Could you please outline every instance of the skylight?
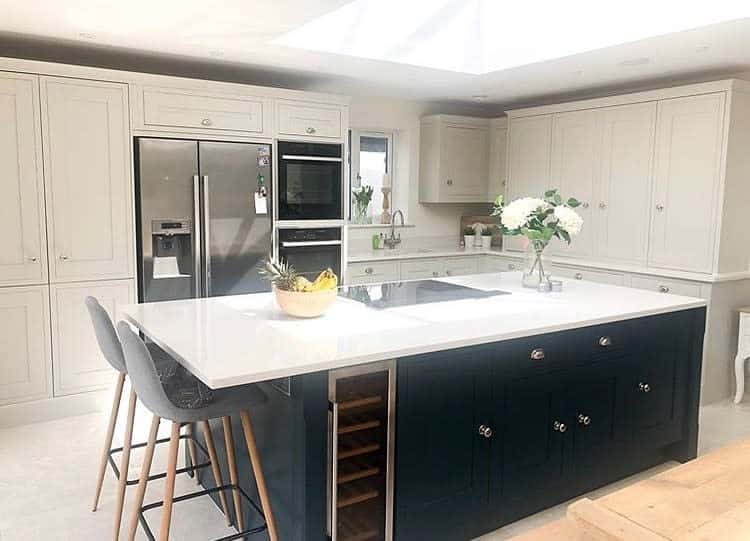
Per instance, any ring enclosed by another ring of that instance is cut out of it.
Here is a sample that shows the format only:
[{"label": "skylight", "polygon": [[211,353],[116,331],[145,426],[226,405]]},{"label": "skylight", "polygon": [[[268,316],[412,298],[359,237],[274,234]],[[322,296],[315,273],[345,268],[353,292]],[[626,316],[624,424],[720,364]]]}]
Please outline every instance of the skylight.
[{"label": "skylight", "polygon": [[562,1],[558,0],[356,0],[275,39],[274,44],[316,51],[473,74],[482,74],[553,59],[689,29],[750,16],[750,0],[718,0],[707,2],[684,0],[621,0],[617,2],[597,0]]}]

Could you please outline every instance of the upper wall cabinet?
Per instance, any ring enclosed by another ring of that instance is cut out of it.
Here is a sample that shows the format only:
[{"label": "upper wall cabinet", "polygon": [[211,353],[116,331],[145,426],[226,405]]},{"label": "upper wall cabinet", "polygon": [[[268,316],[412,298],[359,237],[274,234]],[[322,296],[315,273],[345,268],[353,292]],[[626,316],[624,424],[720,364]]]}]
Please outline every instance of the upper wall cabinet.
[{"label": "upper wall cabinet", "polygon": [[656,147],[649,265],[658,267],[707,272],[712,268],[716,227],[723,134],[724,94],[712,94],[663,101],[659,104]]},{"label": "upper wall cabinet", "polygon": [[[698,275],[748,273],[750,266],[750,243],[746,243],[747,202],[750,198],[750,152],[750,84],[735,79],[509,112],[509,160],[508,197],[538,195],[547,187],[559,188],[565,196],[575,196],[585,204],[578,209],[584,219],[583,231],[568,248],[559,243],[552,247],[559,254],[642,266],[646,269],[669,269]],[[514,239],[506,243],[507,249],[518,249],[521,245]]]},{"label": "upper wall cabinet", "polygon": [[423,117],[421,124],[420,147],[420,202],[427,203],[484,202],[487,200],[488,186],[489,136],[488,121],[481,119],[440,115]]},{"label": "upper wall cabinet", "polygon": [[138,89],[142,103],[142,121],[144,129],[162,129],[171,128],[180,131],[220,131],[250,134],[263,134],[266,130],[268,108],[268,101],[262,98],[236,95],[222,95],[214,93],[167,88],[146,87]]},{"label": "upper wall cabinet", "polygon": [[41,284],[47,282],[47,265],[42,157],[40,132],[38,78],[32,75],[7,73],[0,75],[0,200],[2,204],[0,215],[0,285],[22,285]]},{"label": "upper wall cabinet", "polygon": [[488,202],[493,202],[499,194],[505,195],[505,191],[507,182],[507,119],[503,118],[497,118],[490,121],[489,144],[489,162],[488,185]]},{"label": "upper wall cabinet", "polygon": [[277,104],[277,130],[280,137],[291,136],[313,137],[339,139],[343,137],[346,127],[340,106],[331,106],[322,104],[280,100]]},{"label": "upper wall cabinet", "polygon": [[109,278],[128,278],[133,276],[133,221],[130,143],[128,121],[127,86],[120,84],[57,78],[42,78],[43,133],[48,220],[50,236],[49,249],[51,282],[64,282]]}]

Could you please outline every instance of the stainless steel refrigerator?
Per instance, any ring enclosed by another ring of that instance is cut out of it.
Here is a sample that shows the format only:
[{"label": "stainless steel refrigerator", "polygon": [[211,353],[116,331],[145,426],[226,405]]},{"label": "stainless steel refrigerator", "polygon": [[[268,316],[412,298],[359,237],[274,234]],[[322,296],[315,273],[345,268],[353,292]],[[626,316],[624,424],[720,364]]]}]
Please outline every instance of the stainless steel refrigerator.
[{"label": "stainless steel refrigerator", "polygon": [[143,302],[248,293],[271,290],[269,284],[259,275],[258,265],[272,249],[271,145],[261,144],[146,138],[138,138],[136,142],[139,281],[139,300]]}]

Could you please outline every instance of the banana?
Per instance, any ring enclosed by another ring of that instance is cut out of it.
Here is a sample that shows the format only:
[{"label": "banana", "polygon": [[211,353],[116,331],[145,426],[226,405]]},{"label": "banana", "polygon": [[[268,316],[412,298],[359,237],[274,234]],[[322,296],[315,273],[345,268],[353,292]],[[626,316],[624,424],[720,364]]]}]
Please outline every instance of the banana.
[{"label": "banana", "polygon": [[307,282],[302,290],[306,292],[312,292],[330,290],[335,289],[338,284],[338,279],[335,273],[330,268],[321,272],[313,283]]}]

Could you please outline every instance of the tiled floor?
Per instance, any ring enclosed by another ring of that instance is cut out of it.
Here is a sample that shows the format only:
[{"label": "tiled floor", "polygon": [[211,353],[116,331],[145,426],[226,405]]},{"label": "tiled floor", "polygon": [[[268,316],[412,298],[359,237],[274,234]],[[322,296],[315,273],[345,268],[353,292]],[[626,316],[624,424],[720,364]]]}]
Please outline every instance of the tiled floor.
[{"label": "tiled floor", "polygon": [[[106,540],[112,538],[112,510],[114,506],[114,478],[110,473],[106,479],[99,510],[91,513],[94,480],[106,421],[106,414],[92,414],[55,421],[0,430],[0,541],[61,541]],[[723,403],[703,408],[701,416],[700,451],[705,452],[750,435],[750,404],[738,406]],[[183,541],[214,539],[229,533],[217,508],[206,498],[176,505],[172,539]],[[532,516],[482,537],[480,541],[501,541],[564,515],[565,508],[563,504]],[[670,466],[663,465],[655,469],[606,487],[593,493],[594,497],[612,491]],[[144,410],[140,409],[135,428],[136,439],[145,440],[150,418]],[[146,500],[151,501],[161,499],[163,483],[155,482],[150,485]],[[179,476],[177,493],[190,491],[196,484],[184,476]],[[161,448],[155,460],[154,469],[163,468],[165,448]],[[132,472],[139,471],[141,453],[135,451],[131,463]],[[158,526],[159,510],[151,511],[150,524]],[[146,539],[139,531],[139,540]],[[125,526],[120,538],[125,538]]]}]

